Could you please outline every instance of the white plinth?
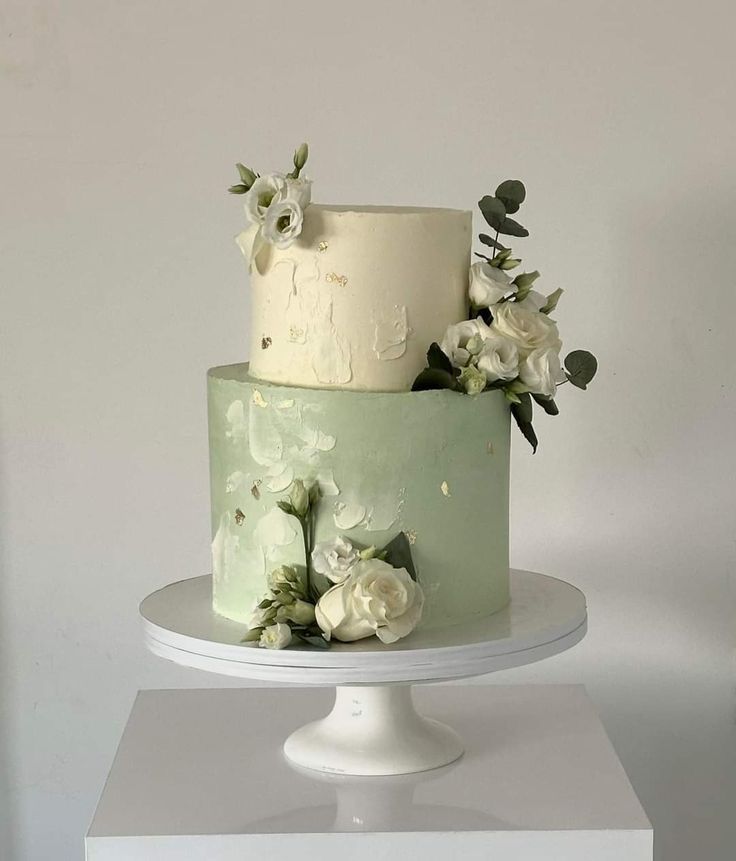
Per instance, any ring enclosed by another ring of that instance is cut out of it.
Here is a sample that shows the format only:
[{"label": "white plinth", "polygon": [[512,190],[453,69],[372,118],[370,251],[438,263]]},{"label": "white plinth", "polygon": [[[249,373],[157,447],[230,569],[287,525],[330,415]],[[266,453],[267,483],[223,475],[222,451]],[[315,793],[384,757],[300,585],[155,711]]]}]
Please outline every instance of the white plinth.
[{"label": "white plinth", "polygon": [[315,720],[327,712],[333,691],[280,689],[146,691],[138,695],[86,840],[88,861],[238,861],[249,858],[283,857],[318,858],[322,861],[371,861],[400,858],[404,861],[438,861],[448,856],[477,861],[652,861],[652,829],[583,689],[577,686],[421,686],[414,691],[418,707],[459,728],[468,753],[452,765],[419,774],[388,778],[335,776],[294,768],[281,754],[281,740],[306,721]]},{"label": "white plinth", "polygon": [[217,615],[211,608],[211,578],[202,577],[176,582],[148,596],[141,605],[146,643],[153,653],[181,664],[213,672],[281,683],[308,685],[331,683],[337,685],[335,706],[327,717],[296,730],[285,742],[284,751],[293,763],[328,773],[365,776],[396,775],[433,769],[453,762],[464,752],[462,743],[455,730],[416,712],[409,683],[469,677],[524,664],[554,655],[578,643],[585,633],[587,620],[585,598],[579,590],[562,580],[531,572],[511,571],[511,604],[498,614],[454,627],[417,631],[390,647],[373,637],[350,644],[335,643],[329,651],[306,647],[272,651],[241,643],[245,627]]}]

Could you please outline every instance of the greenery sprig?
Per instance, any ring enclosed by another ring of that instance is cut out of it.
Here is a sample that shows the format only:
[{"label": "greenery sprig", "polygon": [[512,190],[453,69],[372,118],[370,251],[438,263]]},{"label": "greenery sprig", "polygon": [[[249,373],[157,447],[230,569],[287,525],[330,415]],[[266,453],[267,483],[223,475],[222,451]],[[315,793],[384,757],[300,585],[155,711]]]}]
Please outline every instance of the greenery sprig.
[{"label": "greenery sprig", "polygon": [[[261,175],[240,162],[235,165],[239,175],[240,182],[227,188],[230,193],[239,195],[246,194]],[[297,179],[304,167],[307,161],[309,152],[308,144],[304,141],[295,151],[293,157],[293,169],[285,175],[289,178]]]},{"label": "greenery sprig", "polygon": [[[484,391],[501,389],[509,402],[512,414],[521,431],[536,453],[538,440],[532,424],[534,403],[548,415],[555,416],[560,413],[554,399],[531,391],[518,374],[514,379],[488,382],[484,375],[472,361],[465,367],[456,367],[437,342],[432,343],[427,353],[427,367],[417,376],[412,387],[413,391],[445,389],[461,393],[478,394]],[[523,238],[529,236],[529,231],[510,215],[516,214],[526,199],[526,190],[522,181],[509,179],[499,184],[493,195],[485,195],[478,202],[480,212],[494,234],[479,233],[479,241],[496,252],[492,255],[479,252],[473,252],[491,267],[505,273],[520,266],[523,261],[499,241],[499,236]],[[597,372],[597,359],[587,350],[574,350],[564,358],[565,381],[584,391]],[[540,277],[539,270],[518,273],[510,282],[504,275],[500,283],[506,284],[506,291],[493,306],[495,308],[505,303],[522,303],[529,298],[534,284]],[[544,298],[536,294],[538,313],[548,315],[555,311],[563,291],[559,287]],[[491,307],[475,306],[471,301],[469,307],[469,320],[480,317],[487,327],[493,325],[494,315]],[[482,338],[468,340],[467,352],[472,358],[482,347]]]}]

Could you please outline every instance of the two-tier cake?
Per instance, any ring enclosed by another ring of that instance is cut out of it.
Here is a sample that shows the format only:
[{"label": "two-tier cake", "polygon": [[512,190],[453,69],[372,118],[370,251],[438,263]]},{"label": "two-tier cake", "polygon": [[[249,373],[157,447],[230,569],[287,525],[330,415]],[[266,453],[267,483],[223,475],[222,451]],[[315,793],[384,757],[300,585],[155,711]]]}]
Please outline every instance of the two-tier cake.
[{"label": "two-tier cake", "polygon": [[[213,608],[220,615],[252,625],[262,646],[280,647],[293,643],[292,634],[316,645],[315,635],[351,640],[375,633],[387,643],[409,633],[418,624],[425,628],[452,625],[494,613],[509,602],[508,516],[510,414],[533,387],[520,383],[521,368],[535,364],[539,377],[560,348],[555,325],[541,307],[529,308],[531,283],[516,285],[506,273],[509,254],[496,240],[499,255],[471,271],[471,212],[451,209],[311,205],[309,184],[299,176],[307,151],[299,148],[292,173],[260,177],[240,165],[242,184],[232,189],[244,195],[251,228],[238,238],[251,272],[251,362],[215,368],[208,375],[209,423],[213,544]],[[505,333],[494,332],[491,310],[505,295],[517,317],[534,313],[531,335],[524,320],[508,319]],[[468,286],[500,291],[484,315]],[[412,386],[425,367],[430,344],[436,349],[423,385]],[[532,338],[525,354],[520,339]],[[533,350],[550,350],[539,360]],[[553,363],[548,375],[561,375]]]}]

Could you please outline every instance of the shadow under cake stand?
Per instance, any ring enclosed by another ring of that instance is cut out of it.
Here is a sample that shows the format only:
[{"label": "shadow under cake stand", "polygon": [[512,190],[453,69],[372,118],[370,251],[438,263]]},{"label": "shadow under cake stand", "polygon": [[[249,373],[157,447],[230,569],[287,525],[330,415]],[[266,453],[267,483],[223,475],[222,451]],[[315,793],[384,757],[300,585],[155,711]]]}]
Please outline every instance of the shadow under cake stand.
[{"label": "shadow under cake stand", "polygon": [[511,603],[502,611],[471,623],[414,633],[389,647],[373,637],[353,643],[334,643],[328,651],[308,647],[271,650],[240,642],[247,627],[212,612],[210,575],[175,582],[149,595],[140,605],[147,648],[156,655],[182,665],[229,676],[292,685],[336,686],[335,704],[330,714],[293,732],[284,743],[285,756],[295,764],[326,773],[356,775],[397,775],[423,771],[449,764],[463,755],[463,743],[454,729],[416,713],[412,697],[412,684],[466,678],[524,665],[558,654],[580,642],[588,628],[584,594],[568,583],[546,575],[518,570],[511,570]]}]

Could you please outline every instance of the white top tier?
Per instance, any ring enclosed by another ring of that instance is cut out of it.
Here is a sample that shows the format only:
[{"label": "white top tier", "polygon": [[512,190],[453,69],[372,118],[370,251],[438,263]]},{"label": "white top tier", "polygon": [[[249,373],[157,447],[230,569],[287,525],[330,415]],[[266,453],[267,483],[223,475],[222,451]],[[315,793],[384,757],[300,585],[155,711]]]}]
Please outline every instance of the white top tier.
[{"label": "white top tier", "polygon": [[407,391],[426,362],[426,352],[431,342],[440,340],[447,326],[467,317],[467,296],[472,217],[469,211],[432,208],[311,205],[306,209],[303,230],[297,241],[285,251],[270,247],[251,273],[252,312],[251,375],[266,381],[298,386],[375,391]]}]

